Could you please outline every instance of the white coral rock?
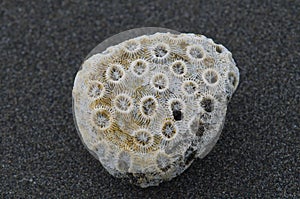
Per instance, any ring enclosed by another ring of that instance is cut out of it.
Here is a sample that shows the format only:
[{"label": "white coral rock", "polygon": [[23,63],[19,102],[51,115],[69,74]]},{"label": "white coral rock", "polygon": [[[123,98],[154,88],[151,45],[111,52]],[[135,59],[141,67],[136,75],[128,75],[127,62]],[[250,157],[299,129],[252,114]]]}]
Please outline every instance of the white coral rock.
[{"label": "white coral rock", "polygon": [[157,185],[163,181],[171,179],[183,172],[198,157],[203,158],[214,146],[222,129],[228,103],[239,82],[239,72],[230,52],[226,48],[201,35],[185,34],[157,33],[152,35],[136,37],[111,47],[103,53],[95,54],[84,62],[81,69],[76,76],[73,89],[73,109],[77,128],[83,142],[89,150],[113,176],[124,178],[142,187]]}]

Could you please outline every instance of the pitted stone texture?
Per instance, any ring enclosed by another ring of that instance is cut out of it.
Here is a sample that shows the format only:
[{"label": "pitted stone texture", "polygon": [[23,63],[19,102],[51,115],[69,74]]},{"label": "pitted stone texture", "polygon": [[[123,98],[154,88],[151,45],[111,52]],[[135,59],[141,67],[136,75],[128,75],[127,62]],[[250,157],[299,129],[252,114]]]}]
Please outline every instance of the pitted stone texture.
[{"label": "pitted stone texture", "polygon": [[127,179],[131,182],[142,187],[157,185],[162,181],[169,180],[183,172],[198,157],[202,158],[210,151],[217,141],[221,132],[225,118],[227,105],[239,82],[239,72],[230,52],[223,46],[214,42],[202,35],[186,34],[157,33],[149,36],[142,36],[125,41],[115,46],[109,47],[106,51],[94,55],[84,62],[81,69],[76,76],[73,91],[73,100],[74,112],[77,128],[83,142],[92,154],[99,159],[103,166],[114,176]]}]

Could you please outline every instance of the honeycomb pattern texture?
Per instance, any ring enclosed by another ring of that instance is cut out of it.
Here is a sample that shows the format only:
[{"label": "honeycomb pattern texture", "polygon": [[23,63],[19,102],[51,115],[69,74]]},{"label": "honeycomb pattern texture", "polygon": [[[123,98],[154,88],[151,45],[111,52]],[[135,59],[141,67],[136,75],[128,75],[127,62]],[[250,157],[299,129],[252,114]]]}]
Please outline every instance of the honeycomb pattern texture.
[{"label": "honeycomb pattern texture", "polygon": [[202,158],[212,149],[219,137],[225,120],[227,105],[239,82],[239,72],[230,52],[223,46],[216,43],[202,35],[188,34],[157,33],[152,35],[137,37],[123,42],[91,57],[84,62],[81,69],[76,76],[73,89],[73,110],[78,131],[83,142],[89,150],[113,176],[127,179],[131,182],[142,187],[157,185],[163,181],[169,180],[180,174],[191,165],[195,158]]}]

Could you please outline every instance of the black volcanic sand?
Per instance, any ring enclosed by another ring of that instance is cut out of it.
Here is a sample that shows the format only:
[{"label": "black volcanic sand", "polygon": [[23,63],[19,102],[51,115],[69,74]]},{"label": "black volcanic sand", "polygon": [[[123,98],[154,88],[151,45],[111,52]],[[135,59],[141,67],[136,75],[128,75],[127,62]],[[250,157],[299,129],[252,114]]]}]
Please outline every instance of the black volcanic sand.
[{"label": "black volcanic sand", "polygon": [[[300,168],[300,57],[300,4],[300,0],[264,1],[169,1],[168,5],[166,1],[127,1],[123,3],[115,1],[34,1],[1,0],[0,5],[0,76],[1,80],[0,107],[1,156],[0,185],[1,198],[184,198],[236,198],[240,197],[265,198],[300,198],[299,172]],[[184,32],[201,33],[226,46],[232,53],[240,70],[240,84],[229,105],[225,125],[220,139],[210,154],[203,159],[195,161],[189,169],[180,176],[157,187],[142,189],[129,184],[125,184],[109,175],[96,159],[84,148],[76,132],[72,116],[72,105],[71,92],[75,75],[84,58],[99,42],[121,31],[146,26],[164,27]]]}]

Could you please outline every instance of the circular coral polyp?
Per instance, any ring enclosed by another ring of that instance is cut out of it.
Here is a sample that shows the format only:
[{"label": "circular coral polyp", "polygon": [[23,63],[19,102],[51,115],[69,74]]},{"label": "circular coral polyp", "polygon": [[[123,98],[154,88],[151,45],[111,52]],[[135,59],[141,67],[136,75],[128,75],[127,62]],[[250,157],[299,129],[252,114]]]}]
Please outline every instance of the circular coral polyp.
[{"label": "circular coral polyp", "polygon": [[122,113],[129,113],[133,108],[133,102],[132,98],[128,95],[124,94],[120,94],[116,96],[114,102],[114,106],[116,109],[118,111]]},{"label": "circular coral polyp", "polygon": [[141,146],[145,146],[150,145],[153,141],[153,137],[150,132],[149,132],[146,130],[138,130],[135,134],[134,138],[136,143]]},{"label": "circular coral polyp", "polygon": [[156,101],[155,97],[151,96],[146,96],[142,98],[140,102],[140,110],[143,115],[147,117],[151,117],[156,113],[158,106],[157,99]]},{"label": "circular coral polyp", "polygon": [[123,80],[125,76],[125,72],[122,66],[120,65],[114,64],[107,68],[106,75],[106,79],[107,77],[108,82],[117,83],[118,83]]},{"label": "circular coral polyp", "polygon": [[182,77],[186,74],[187,70],[186,64],[183,61],[180,60],[173,62],[171,65],[170,69],[173,74],[178,77]]},{"label": "circular coral polyp", "polygon": [[191,45],[193,46],[189,46],[187,49],[187,54],[191,59],[195,59],[198,60],[203,58],[204,56],[204,51],[202,47],[195,45]]},{"label": "circular coral polyp", "polygon": [[229,72],[228,75],[228,80],[233,87],[236,88],[238,84],[238,81],[235,73],[233,72]]},{"label": "circular coral polyp", "polygon": [[103,97],[104,93],[105,93],[105,89],[104,85],[100,82],[92,82],[89,87],[88,92],[88,96],[90,96],[92,98],[99,98]]},{"label": "circular coral polyp", "polygon": [[186,94],[188,96],[193,96],[197,90],[198,86],[196,82],[192,81],[184,81],[181,88],[184,94]]},{"label": "circular coral polyp", "polygon": [[200,101],[202,102],[200,103],[203,108],[206,112],[212,112],[214,108],[214,99],[211,97],[202,97],[204,98]]},{"label": "circular coral polyp", "polygon": [[174,137],[177,132],[176,127],[175,129],[175,125],[174,123],[170,121],[166,121],[163,125],[162,130],[162,134],[163,134],[165,138],[170,139]]},{"label": "circular coral polyp", "polygon": [[111,124],[110,119],[111,121],[109,112],[103,109],[102,109],[98,111],[94,114],[94,118],[93,118],[96,125],[97,126],[98,126],[100,130],[105,130],[109,128]]},{"label": "circular coral polyp", "polygon": [[174,99],[170,99],[168,103],[169,103],[169,109],[171,112],[173,116],[174,120],[178,121],[182,120],[184,116],[183,114],[185,111],[184,102],[180,99],[172,98]]},{"label": "circular coral polyp", "polygon": [[219,82],[219,77],[218,72],[212,69],[209,69],[204,71],[202,76],[205,83],[209,85],[217,84],[218,80]]},{"label": "circular coral polyp", "polygon": [[218,45],[214,48],[216,48],[216,52],[218,53],[222,53],[222,51],[223,51],[221,46]]},{"label": "circular coral polyp", "polygon": [[137,29],[116,35],[97,46],[88,56],[76,76],[72,93],[74,118],[78,132],[85,146],[101,163],[110,174],[142,187],[155,186],[161,183],[172,179],[186,170],[196,158],[204,158],[213,147],[220,136],[226,113],[228,101],[239,84],[239,72],[229,51],[223,46],[214,42],[202,35],[180,33],[169,30],[164,33],[155,31],[151,28],[144,29]]},{"label": "circular coral polyp", "polygon": [[130,53],[134,53],[138,51],[139,49],[140,51],[140,43],[137,41],[131,40],[127,42],[125,42],[124,47],[125,51],[129,52]]},{"label": "circular coral polyp", "polygon": [[169,81],[167,76],[166,75],[162,73],[160,73],[153,75],[153,76],[151,80],[151,82],[150,82],[154,89],[160,92],[162,92],[168,89],[169,85]]},{"label": "circular coral polyp", "polygon": [[167,44],[163,43],[158,43],[158,44],[154,46],[151,50],[152,59],[154,62],[163,63],[164,60],[167,59],[170,53],[170,48]]},{"label": "circular coral polyp", "polygon": [[141,77],[145,75],[149,70],[148,62],[142,59],[140,59],[133,61],[131,64],[131,69],[132,73],[138,77]]}]

